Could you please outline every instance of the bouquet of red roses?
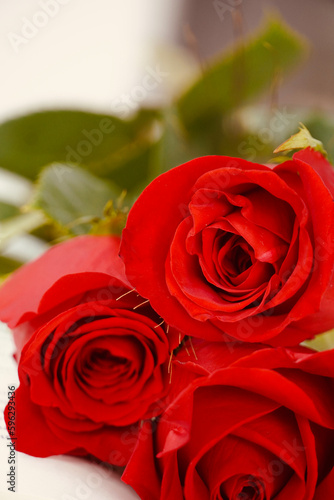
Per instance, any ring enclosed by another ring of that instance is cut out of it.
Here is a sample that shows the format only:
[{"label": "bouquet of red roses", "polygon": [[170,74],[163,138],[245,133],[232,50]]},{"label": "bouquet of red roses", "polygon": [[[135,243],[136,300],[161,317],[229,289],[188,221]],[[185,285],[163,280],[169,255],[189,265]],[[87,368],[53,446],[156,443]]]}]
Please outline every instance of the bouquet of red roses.
[{"label": "bouquet of red roses", "polygon": [[[125,469],[121,479],[132,486],[143,500],[173,499],[272,500],[321,500],[334,497],[334,350],[317,352],[300,343],[334,327],[334,170],[322,154],[309,146],[274,168],[227,156],[204,156],[174,168],[156,178],[141,194],[131,209],[122,236],[102,235],[81,235],[54,246],[41,257],[18,270],[0,289],[0,319],[13,328],[20,383],[15,393],[17,450],[39,457],[60,454],[90,456]],[[11,418],[9,406],[5,412],[9,431]]]}]

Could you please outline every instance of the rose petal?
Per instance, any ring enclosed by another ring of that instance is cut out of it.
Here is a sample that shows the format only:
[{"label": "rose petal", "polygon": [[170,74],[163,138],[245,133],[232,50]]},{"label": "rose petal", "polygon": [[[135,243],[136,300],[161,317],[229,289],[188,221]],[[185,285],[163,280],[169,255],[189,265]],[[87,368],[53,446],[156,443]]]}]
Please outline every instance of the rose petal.
[{"label": "rose petal", "polygon": [[[25,321],[32,319],[37,313],[41,314],[74,297],[94,288],[107,288],[118,287],[118,291],[125,288],[131,288],[125,276],[124,267],[121,260],[117,258],[120,239],[116,237],[82,236],[70,240],[49,250],[38,259],[19,269],[0,289],[0,320],[6,322],[12,328]],[[20,288],[20,296],[16,293]]]},{"label": "rose petal", "polygon": [[[182,333],[189,332],[200,337],[202,330],[202,324],[187,315],[176,299],[172,297],[165,282],[165,262],[169,252],[169,248],[175,229],[185,216],[189,215],[188,205],[194,193],[198,188],[194,185],[198,179],[214,165],[216,169],[220,169],[219,176],[207,183],[206,188],[221,189],[235,172],[229,173],[228,169],[238,165],[242,168],[254,169],[254,164],[241,160],[236,160],[226,157],[215,156],[197,159],[173,169],[154,180],[143,192],[130,212],[126,227],[123,232],[120,254],[126,263],[126,272],[129,280],[144,297],[150,296],[152,307],[172,326],[176,325]],[[207,324],[206,329],[207,338],[216,339],[221,338],[221,334],[214,325]],[[150,224],[143,223],[146,219],[149,213]],[[260,165],[256,165],[261,170],[270,170]]]},{"label": "rose petal", "polygon": [[331,471],[326,477],[320,484],[317,488],[315,494],[314,500],[323,500],[327,498],[334,498],[334,466]]},{"label": "rose petal", "polygon": [[317,173],[321,178],[323,182],[334,197],[334,172],[333,165],[331,165],[321,153],[309,147],[305,149],[299,151],[293,155],[293,159],[298,162],[303,162],[309,165],[312,165],[312,167]]},{"label": "rose petal", "polygon": [[[152,422],[145,422],[139,434],[137,443],[132,456],[132,459],[127,466],[122,476],[122,481],[131,486],[138,494],[142,500],[158,500],[160,497],[161,488],[159,475],[154,458],[153,439],[153,426]],[[183,500],[181,485],[176,483],[173,487],[173,499],[178,500]],[[143,483],[142,478],[145,477],[149,478],[149,481]]]},{"label": "rose petal", "polygon": [[[20,385],[15,392],[15,427],[16,447],[17,451],[22,451],[33,456],[46,457],[52,455],[58,455],[72,452],[81,447],[81,444],[74,444],[58,438],[49,427],[47,424],[42,411],[40,407],[32,402],[28,391]],[[5,413],[6,424],[8,425],[8,415],[6,408]]]}]

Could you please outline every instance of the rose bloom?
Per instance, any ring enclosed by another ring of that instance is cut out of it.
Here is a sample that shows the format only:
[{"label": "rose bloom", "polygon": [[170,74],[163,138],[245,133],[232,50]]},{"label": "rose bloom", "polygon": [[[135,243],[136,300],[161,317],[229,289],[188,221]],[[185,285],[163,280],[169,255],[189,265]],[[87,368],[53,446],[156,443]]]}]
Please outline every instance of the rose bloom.
[{"label": "rose bloom", "polygon": [[333,283],[334,243],[334,170],[320,153],[307,149],[294,154],[293,159],[271,168],[236,158],[213,156],[198,158],[171,170],[155,179],[145,190],[131,209],[123,236],[121,254],[132,283],[141,294],[149,299],[157,312],[184,334],[211,340],[228,340],[232,337],[246,342],[261,342],[272,345],[296,345],[304,339],[334,327],[334,290]]},{"label": "rose bloom", "polygon": [[[0,290],[0,318],[13,328],[18,351],[20,385],[15,393],[15,436],[18,450],[36,456],[46,456],[65,453],[90,455],[119,466],[125,465],[133,448],[141,420],[153,418],[163,410],[165,397],[169,388],[169,345],[166,326],[152,309],[148,302],[133,291],[125,276],[123,263],[118,256],[120,238],[103,236],[84,236],[70,240],[51,249],[40,258],[20,269]],[[5,415],[10,432],[13,417],[8,410]]]},{"label": "rose bloom", "polygon": [[154,422],[146,422],[141,431],[136,448],[121,478],[136,490],[142,500],[276,500],[321,500],[334,498],[334,350],[318,353],[302,347],[274,348],[254,344],[234,345],[197,340],[193,343],[198,360],[189,357],[182,349],[173,363],[172,389],[169,397],[173,400],[163,414]]}]

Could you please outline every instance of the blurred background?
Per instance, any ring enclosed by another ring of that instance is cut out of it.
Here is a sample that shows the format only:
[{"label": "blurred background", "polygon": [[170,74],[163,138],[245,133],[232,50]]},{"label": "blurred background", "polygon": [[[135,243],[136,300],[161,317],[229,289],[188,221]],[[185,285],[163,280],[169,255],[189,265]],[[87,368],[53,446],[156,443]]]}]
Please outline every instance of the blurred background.
[{"label": "blurred background", "polygon": [[[203,59],[210,58],[218,53],[225,46],[232,43],[236,36],[249,34],[257,28],[267,14],[274,12],[279,13],[282,19],[308,41],[308,50],[305,60],[280,84],[279,95],[280,103],[329,111],[334,111],[334,95],[333,91],[334,75],[334,0],[297,0],[292,2],[288,0],[233,0],[222,2],[220,11],[225,17],[219,16],[219,1],[214,9],[215,2],[205,0],[187,1],[185,5],[189,16],[188,21],[196,35]],[[240,21],[235,18],[236,12],[240,12]],[[229,5],[238,7],[233,11],[229,9]]]},{"label": "blurred background", "polygon": [[[0,119],[2,120],[30,111],[57,106],[71,108],[75,107],[104,112],[110,111],[115,100],[141,82],[147,65],[160,64],[165,71],[170,70],[171,74],[159,92],[161,99],[169,87],[193,77],[195,68],[188,68],[199,61],[190,61],[181,49],[190,50],[192,56],[199,56],[204,63],[218,55],[239,37],[251,33],[259,27],[268,13],[277,11],[287,23],[309,41],[309,52],[307,61],[280,87],[280,98],[282,102],[333,110],[334,104],[333,90],[334,76],[333,54],[334,50],[334,2],[330,0],[246,0],[143,0],[139,2],[107,0],[96,0],[92,2],[81,2],[77,0],[3,0],[0,5],[0,30],[1,36],[0,53],[2,70],[0,104]],[[189,26],[195,39],[193,45],[189,40],[187,33]]]},{"label": "blurred background", "polygon": [[[0,4],[1,66],[0,123],[0,276],[5,277],[24,262],[41,254],[50,244],[74,235],[103,229],[94,226],[97,220],[106,219],[106,201],[113,198],[113,205],[107,215],[114,218],[108,230],[118,232],[124,222],[126,211],[143,187],[159,173],[196,156],[208,154],[223,154],[240,156],[252,161],[269,161],[274,148],[298,129],[298,121],[303,121],[317,138],[324,142],[331,159],[334,151],[334,94],[334,2],[330,0],[277,0],[143,0],[139,2],[107,0],[84,2],[77,0],[4,0]],[[65,185],[72,194],[74,185],[82,186],[76,194],[79,203],[64,214]],[[87,193],[95,190],[102,200],[97,206],[87,203]]]}]

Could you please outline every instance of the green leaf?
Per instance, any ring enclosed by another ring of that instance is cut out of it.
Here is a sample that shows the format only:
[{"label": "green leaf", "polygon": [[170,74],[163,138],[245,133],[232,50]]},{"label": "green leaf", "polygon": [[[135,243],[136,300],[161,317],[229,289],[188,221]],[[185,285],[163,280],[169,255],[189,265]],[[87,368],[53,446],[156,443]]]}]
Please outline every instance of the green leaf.
[{"label": "green leaf", "polygon": [[304,149],[310,147],[317,151],[321,152],[326,158],[327,154],[324,148],[322,142],[314,138],[306,127],[302,124],[300,124],[299,132],[293,135],[274,150],[274,153],[277,153],[289,151],[296,149]]},{"label": "green leaf", "polygon": [[133,196],[137,196],[157,174],[156,158],[154,152],[161,133],[161,111],[153,109],[141,109],[131,121],[131,126],[134,132],[132,138],[119,149],[110,149],[107,155],[89,166],[95,174],[109,179],[120,187],[121,190],[125,190]]},{"label": "green leaf", "polygon": [[156,145],[155,155],[156,167],[152,172],[153,178],[162,173],[176,166],[186,162],[196,157],[199,150],[197,144],[192,144],[189,136],[178,116],[177,109],[172,108],[163,110],[160,117],[162,131],[161,136]]},{"label": "green leaf", "polygon": [[0,201],[0,220],[2,220],[10,218],[20,214],[20,209],[17,207],[13,205],[3,202]]},{"label": "green leaf", "polygon": [[325,149],[328,153],[328,158],[331,164],[334,162],[334,122],[333,118],[331,114],[319,113],[313,113],[307,116],[303,116],[303,121],[306,125],[313,137],[317,137],[321,140],[324,145]]},{"label": "green leaf", "polygon": [[329,331],[323,334],[317,335],[314,339],[306,341],[303,344],[309,347],[318,351],[323,351],[327,350],[332,349],[334,348],[334,330]]},{"label": "green leaf", "polygon": [[1,284],[2,278],[7,277],[2,275],[7,275],[11,273],[20,267],[23,263],[16,260],[4,256],[0,256],[0,282]]},{"label": "green leaf", "polygon": [[68,229],[63,228],[59,224],[55,224],[55,222],[49,219],[44,222],[46,223],[42,225],[29,232],[30,234],[43,241],[52,244],[56,243],[60,240],[64,238],[68,238]]},{"label": "green leaf", "polygon": [[[269,21],[265,29],[258,34],[254,39],[248,42],[243,41],[227,55],[225,55],[209,68],[203,75],[179,100],[178,105],[180,114],[186,126],[191,126],[198,122],[203,125],[203,121],[206,116],[219,113],[227,113],[261,94],[264,90],[269,89],[275,81],[300,61],[305,49],[305,42],[280,20],[274,19]],[[202,131],[205,133],[205,126]]]},{"label": "green leaf", "polygon": [[124,189],[133,194],[138,194],[152,179],[150,173],[152,169],[151,163],[152,159],[152,148],[154,148],[154,143],[138,141],[140,142],[129,144],[119,153],[111,154],[100,162],[95,164],[94,170],[107,177],[113,181],[120,189]]},{"label": "green leaf", "polygon": [[44,169],[40,176],[33,204],[34,208],[41,209],[48,217],[74,234],[84,234],[89,232],[92,223],[98,218],[103,216],[104,207],[110,199],[115,199],[119,196],[119,192],[111,183],[106,180],[101,180],[89,172],[79,167],[71,166],[64,164],[52,164]]},{"label": "green leaf", "polygon": [[[133,199],[156,177],[162,173],[196,156],[194,149],[190,146],[189,139],[177,114],[175,108],[159,110],[151,110],[148,116],[148,110],[141,110],[135,120],[142,128],[138,138],[121,151],[112,153],[99,164],[94,164],[94,171],[102,172],[128,193],[128,201]],[[143,116],[150,117],[143,122]]]},{"label": "green leaf", "polygon": [[6,122],[0,125],[0,164],[3,168],[20,174],[31,179],[36,178],[42,167],[53,162],[74,163],[86,166],[101,176],[108,176],[112,168],[98,168],[110,155],[118,153],[120,156],[132,142],[138,140],[146,126],[152,119],[154,113],[146,112],[128,121],[121,120],[113,116],[66,110],[35,113]]},{"label": "green leaf", "polygon": [[272,164],[278,165],[279,164],[286,162],[289,158],[286,156],[277,156],[279,157],[270,158],[267,162],[267,163]]},{"label": "green leaf", "polygon": [[108,202],[104,208],[104,213],[102,218],[95,222],[93,222],[92,227],[89,234],[97,235],[114,234],[121,234],[125,226],[129,210],[126,206],[124,207],[123,205],[126,194],[127,193],[123,192],[117,201],[116,207],[113,200],[108,201]]}]

